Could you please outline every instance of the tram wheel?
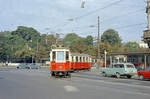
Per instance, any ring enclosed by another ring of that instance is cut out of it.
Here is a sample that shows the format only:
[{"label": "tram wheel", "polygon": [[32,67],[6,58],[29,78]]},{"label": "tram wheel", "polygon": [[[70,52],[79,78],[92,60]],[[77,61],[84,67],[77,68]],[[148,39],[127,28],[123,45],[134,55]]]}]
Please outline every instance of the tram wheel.
[{"label": "tram wheel", "polygon": [[54,72],[51,72],[51,75],[52,77],[56,75],[55,74]]}]

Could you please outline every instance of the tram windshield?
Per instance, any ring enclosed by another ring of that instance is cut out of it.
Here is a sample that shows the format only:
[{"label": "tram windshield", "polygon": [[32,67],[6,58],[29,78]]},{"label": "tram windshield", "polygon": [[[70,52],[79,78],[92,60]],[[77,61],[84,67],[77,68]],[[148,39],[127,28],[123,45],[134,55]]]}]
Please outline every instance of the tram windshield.
[{"label": "tram windshield", "polygon": [[65,61],[65,58],[64,51],[58,51],[57,54],[57,61],[60,62]]}]

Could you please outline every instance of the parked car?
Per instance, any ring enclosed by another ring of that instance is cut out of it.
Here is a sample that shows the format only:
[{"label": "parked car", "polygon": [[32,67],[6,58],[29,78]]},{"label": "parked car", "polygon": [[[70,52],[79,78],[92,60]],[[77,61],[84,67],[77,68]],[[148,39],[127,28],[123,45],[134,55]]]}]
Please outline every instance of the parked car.
[{"label": "parked car", "polygon": [[102,72],[103,76],[117,76],[115,77],[120,78],[120,76],[126,76],[127,78],[131,78],[132,76],[137,74],[137,70],[133,64],[129,63],[116,63],[112,64],[112,66],[108,67],[105,68],[104,66],[101,70],[101,74]]},{"label": "parked car", "polygon": [[42,67],[38,66],[40,65],[32,64],[27,65],[31,68],[29,69],[40,69]]},{"label": "parked car", "polygon": [[17,69],[40,69],[40,66],[35,64],[19,64],[17,67]]},{"label": "parked car", "polygon": [[138,75],[140,80],[149,79],[150,79],[150,67],[148,68],[147,69],[138,71]]},{"label": "parked car", "polygon": [[26,65],[28,64],[20,64],[15,68],[20,69],[31,69]]}]

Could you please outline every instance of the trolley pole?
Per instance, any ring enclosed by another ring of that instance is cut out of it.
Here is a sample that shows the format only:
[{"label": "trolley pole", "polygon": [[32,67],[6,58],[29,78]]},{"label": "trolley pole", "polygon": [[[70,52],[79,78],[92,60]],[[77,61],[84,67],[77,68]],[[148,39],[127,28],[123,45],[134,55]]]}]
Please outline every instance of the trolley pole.
[{"label": "trolley pole", "polygon": [[98,59],[99,69],[100,67],[100,19],[98,15],[98,35],[97,40],[98,46],[97,44],[98,50]]}]

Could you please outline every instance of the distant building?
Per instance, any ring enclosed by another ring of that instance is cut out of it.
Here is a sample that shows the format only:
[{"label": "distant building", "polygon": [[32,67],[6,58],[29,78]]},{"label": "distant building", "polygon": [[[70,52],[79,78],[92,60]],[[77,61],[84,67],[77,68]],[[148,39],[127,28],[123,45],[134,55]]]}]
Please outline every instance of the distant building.
[{"label": "distant building", "polygon": [[140,48],[148,48],[148,44],[143,41],[136,41],[134,42],[138,43]]}]

